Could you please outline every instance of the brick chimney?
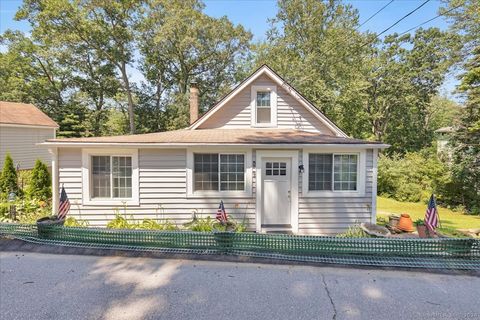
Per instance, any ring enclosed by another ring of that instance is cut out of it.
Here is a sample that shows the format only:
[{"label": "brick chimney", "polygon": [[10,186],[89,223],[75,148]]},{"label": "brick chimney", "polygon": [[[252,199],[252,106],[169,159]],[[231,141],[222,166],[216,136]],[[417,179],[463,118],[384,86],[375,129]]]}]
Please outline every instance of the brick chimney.
[{"label": "brick chimney", "polygon": [[190,86],[190,95],[189,99],[190,107],[190,124],[194,123],[198,118],[199,116],[199,105],[198,100],[199,92],[197,83],[195,81],[191,81]]}]

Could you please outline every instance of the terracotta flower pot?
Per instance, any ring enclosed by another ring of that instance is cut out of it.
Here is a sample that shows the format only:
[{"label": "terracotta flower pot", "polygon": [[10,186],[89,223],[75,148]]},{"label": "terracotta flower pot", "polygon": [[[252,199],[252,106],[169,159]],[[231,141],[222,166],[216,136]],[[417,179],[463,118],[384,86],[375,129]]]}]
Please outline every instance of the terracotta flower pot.
[{"label": "terracotta flower pot", "polygon": [[424,225],[417,225],[416,227],[418,234],[420,238],[430,238],[430,235],[428,230],[426,226]]},{"label": "terracotta flower pot", "polygon": [[402,213],[398,223],[397,228],[403,231],[408,232],[412,232],[414,231],[413,222],[409,215],[405,213],[403,215]]}]

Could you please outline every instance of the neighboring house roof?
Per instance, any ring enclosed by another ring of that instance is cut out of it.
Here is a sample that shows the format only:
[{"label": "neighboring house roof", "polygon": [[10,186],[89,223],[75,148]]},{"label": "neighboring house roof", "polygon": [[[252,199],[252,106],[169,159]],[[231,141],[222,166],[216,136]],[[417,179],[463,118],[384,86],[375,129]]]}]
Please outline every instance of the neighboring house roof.
[{"label": "neighboring house roof", "polygon": [[235,96],[264,73],[268,76],[291,95],[295,99],[317,118],[327,126],[332,132],[341,137],[347,137],[347,134],[342,131],[339,127],[319,111],[317,107],[303,96],[286,81],[268,66],[264,64],[243,81],[239,84],[208,111],[188,128],[192,130],[196,129],[209,118],[224,106]]},{"label": "neighboring house roof", "polygon": [[324,135],[312,132],[301,131],[293,129],[207,129],[195,130],[183,129],[179,130],[155,133],[132,135],[100,137],[57,139],[50,139],[44,144],[57,144],[66,143],[71,145],[80,144],[137,144],[180,145],[209,145],[213,144],[230,145],[244,145],[267,144],[281,145],[282,144],[319,144],[370,145],[373,147],[383,148],[388,146],[379,142],[375,142],[336,136]]},{"label": "neighboring house roof", "polygon": [[32,104],[18,103],[12,102],[0,101],[0,124],[16,125],[23,126],[38,126],[43,127],[58,128],[59,125],[39,109]]}]

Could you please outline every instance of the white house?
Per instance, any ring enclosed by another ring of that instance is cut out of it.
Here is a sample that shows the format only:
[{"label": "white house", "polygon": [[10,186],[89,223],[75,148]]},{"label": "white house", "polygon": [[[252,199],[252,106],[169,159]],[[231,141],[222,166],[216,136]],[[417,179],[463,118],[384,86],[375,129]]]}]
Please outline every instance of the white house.
[{"label": "white house", "polygon": [[59,126],[55,122],[39,109],[31,104],[19,103],[0,101],[0,169],[3,165],[6,153],[10,153],[13,159],[14,163],[20,170],[33,168],[36,159],[40,159],[49,166],[51,163],[51,156],[47,149],[37,144],[49,139],[54,139],[56,136],[56,131]]},{"label": "white house", "polygon": [[[136,135],[88,138],[52,139],[44,143],[53,152],[53,190],[58,190],[63,184],[72,203],[71,214],[89,220],[91,226],[102,226],[114,217],[115,210],[135,219],[154,218],[169,219],[180,225],[190,219],[193,211],[214,217],[220,201],[224,201],[227,213],[236,219],[248,221],[250,229],[258,232],[285,231],[302,234],[333,234],[343,231],[353,223],[375,221],[376,204],[377,158],[379,149],[389,147],[385,144],[350,138],[305,98],[271,69],[264,65],[247,78],[206,113],[198,119],[198,89],[192,86],[190,101],[191,127],[182,130]],[[58,207],[58,193],[55,194],[54,207]]]}]

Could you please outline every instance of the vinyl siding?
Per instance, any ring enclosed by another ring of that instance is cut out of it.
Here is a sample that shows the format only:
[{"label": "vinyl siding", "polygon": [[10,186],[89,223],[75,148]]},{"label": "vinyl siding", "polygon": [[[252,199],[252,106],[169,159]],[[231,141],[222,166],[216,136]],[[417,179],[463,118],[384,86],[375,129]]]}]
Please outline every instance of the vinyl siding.
[{"label": "vinyl siding", "polygon": [[55,130],[52,128],[32,128],[19,126],[15,127],[9,126],[0,126],[0,167],[3,167],[3,163],[7,152],[9,152],[13,159],[15,165],[19,164],[21,169],[30,169],[34,167],[36,159],[40,159],[49,166],[51,165],[51,156],[47,148],[38,146],[36,144],[55,137]]},{"label": "vinyl siding", "polygon": [[130,218],[140,221],[146,218],[157,219],[168,219],[180,225],[191,220],[192,212],[196,211],[199,216],[207,216],[214,217],[220,201],[223,200],[228,214],[238,221],[245,219],[253,228],[255,219],[255,210],[254,197],[236,198],[219,197],[215,198],[188,198],[186,190],[186,149],[139,149],[139,182],[140,204],[136,206],[121,207],[116,208],[106,205],[82,206],[82,192],[81,149],[73,148],[61,148],[59,152],[59,185],[64,185],[71,202],[71,210],[70,214],[77,218],[88,220],[91,226],[105,226],[109,220],[113,219],[116,211]]},{"label": "vinyl siding", "polygon": [[[58,155],[59,163],[59,185],[64,184],[72,205],[70,214],[77,218],[89,220],[91,226],[105,226],[108,221],[114,218],[116,210],[130,218],[140,221],[145,218],[162,219],[169,219],[180,225],[190,220],[194,209],[201,215],[214,217],[220,200],[224,201],[227,213],[239,221],[245,217],[248,222],[250,231],[255,229],[255,220],[256,178],[254,169],[252,179],[252,189],[253,193],[251,197],[237,198],[220,197],[216,198],[187,198],[186,175],[186,149],[139,149],[139,183],[140,205],[115,208],[106,205],[82,206],[82,175],[81,171],[82,161],[81,148],[61,148]],[[369,222],[371,215],[372,195],[373,151],[369,149],[366,153],[366,180],[365,195],[361,197],[302,197],[302,174],[299,175],[299,234],[333,234],[345,231],[349,226],[357,222]],[[256,162],[256,150],[252,151],[252,160]],[[299,150],[299,161],[302,162],[302,151]]]},{"label": "vinyl siding", "polygon": [[201,125],[198,129],[217,128],[247,128],[251,127],[251,109],[250,105],[251,97],[251,86],[265,85],[266,86],[277,86],[277,124],[278,128],[292,128],[301,130],[318,132],[324,134],[333,135],[332,131],[294,98],[284,89],[265,75],[262,75],[251,84],[242,90],[219,111],[214,114]]},{"label": "vinyl siding", "polygon": [[[306,197],[302,195],[303,191],[299,195],[299,234],[334,234],[346,231],[352,224],[364,222],[370,222],[372,211],[372,189],[373,167],[373,150],[369,149],[366,153],[365,170],[366,170],[365,179],[365,194],[360,197],[343,197],[339,196],[333,197]],[[302,183],[299,177],[300,191]]]}]

